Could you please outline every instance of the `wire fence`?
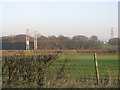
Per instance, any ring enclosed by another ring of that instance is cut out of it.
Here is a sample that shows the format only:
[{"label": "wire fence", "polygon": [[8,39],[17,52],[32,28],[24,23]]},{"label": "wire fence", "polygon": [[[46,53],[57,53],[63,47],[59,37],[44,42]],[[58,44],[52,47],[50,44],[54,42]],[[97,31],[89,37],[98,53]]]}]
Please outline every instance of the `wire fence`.
[{"label": "wire fence", "polygon": [[37,87],[41,86],[50,87],[96,87],[96,86],[103,87],[118,87],[120,82],[119,78],[118,74],[119,76],[118,60],[117,55],[109,56],[111,55],[105,56],[107,55],[98,55],[97,61],[98,60],[99,83],[99,85],[97,82],[95,65],[94,60],[94,56],[93,54],[91,55],[69,54],[69,55],[62,52],[58,52],[50,50],[42,51],[37,50],[35,51],[27,50],[23,51],[15,50],[5,50],[4,52],[3,50],[2,63],[2,70],[3,82],[3,87],[14,85],[18,85],[18,86],[22,84],[23,86],[27,84],[29,86],[30,84],[35,85],[37,84]]}]

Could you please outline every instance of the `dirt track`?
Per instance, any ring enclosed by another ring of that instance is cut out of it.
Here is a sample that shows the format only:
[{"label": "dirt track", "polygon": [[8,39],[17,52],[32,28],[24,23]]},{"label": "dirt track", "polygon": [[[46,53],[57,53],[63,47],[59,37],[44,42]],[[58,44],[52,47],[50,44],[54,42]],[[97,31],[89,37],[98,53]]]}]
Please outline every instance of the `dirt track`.
[{"label": "dirt track", "polygon": [[44,55],[59,54],[70,54],[75,55],[73,54],[78,55],[87,55],[85,54],[89,55],[93,55],[94,53],[98,54],[107,55],[116,55],[120,54],[120,51],[116,50],[35,50],[37,51],[31,50],[2,50],[2,55],[13,54],[18,54],[16,53],[21,54],[34,55],[38,54],[36,55],[40,54],[38,55]]}]

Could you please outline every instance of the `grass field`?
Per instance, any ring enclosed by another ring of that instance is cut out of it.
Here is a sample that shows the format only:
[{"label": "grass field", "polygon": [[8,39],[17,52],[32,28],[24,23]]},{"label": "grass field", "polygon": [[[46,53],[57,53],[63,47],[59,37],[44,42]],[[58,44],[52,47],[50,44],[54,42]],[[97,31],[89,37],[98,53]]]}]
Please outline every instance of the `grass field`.
[{"label": "grass field", "polygon": [[[49,88],[89,88],[100,87],[104,88],[108,87],[109,88],[113,87],[117,88],[119,84],[118,73],[119,75],[118,60],[118,55],[97,55],[98,65],[99,72],[100,78],[100,80],[99,85],[96,85],[95,67],[94,63],[94,59],[93,55],[60,55],[50,67],[47,68],[45,72],[44,85],[42,86],[37,86],[37,85],[33,83],[29,83],[16,85],[11,85],[4,83],[3,82],[3,87],[17,87],[28,88],[28,87],[32,88],[36,87]],[[6,81],[8,77],[4,77],[4,80],[2,81]],[[66,59],[66,64],[65,62]]]},{"label": "grass field", "polygon": [[110,45],[106,44],[107,45],[102,45],[102,49],[109,49],[110,50],[114,49],[118,50],[119,46],[114,45]]},{"label": "grass field", "polygon": [[[64,84],[63,83],[62,87],[70,87],[70,88],[74,87],[72,88],[76,87],[74,88],[80,87],[78,88],[83,87],[94,87],[94,86],[96,82],[95,72],[94,59],[92,55],[82,55],[78,56],[80,55],[75,56],[77,55],[73,55],[71,56],[62,56],[53,64],[51,68],[49,68],[49,71],[53,71],[57,70],[60,65],[65,58],[67,58],[68,62],[66,65],[65,70],[65,77],[64,79],[67,84],[68,85]],[[118,83],[118,76],[119,72],[118,65],[118,56],[116,55],[100,55],[96,58],[98,58],[98,64],[100,79],[100,86],[98,87],[117,87]],[[64,86],[65,85],[67,86]]]}]

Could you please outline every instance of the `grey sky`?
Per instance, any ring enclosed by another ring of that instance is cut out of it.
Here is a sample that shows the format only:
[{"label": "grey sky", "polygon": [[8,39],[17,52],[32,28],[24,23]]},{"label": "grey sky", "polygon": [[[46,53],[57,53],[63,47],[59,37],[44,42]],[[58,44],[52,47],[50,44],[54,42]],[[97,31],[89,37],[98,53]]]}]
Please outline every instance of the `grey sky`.
[{"label": "grey sky", "polygon": [[84,35],[89,37],[92,35],[97,35],[102,41],[103,39],[108,40],[110,37],[110,28],[113,27],[114,29],[114,36],[117,37],[118,31],[118,3],[116,2],[71,2],[73,3],[67,2],[58,2],[60,3],[52,2],[44,2],[34,3],[36,2],[28,3],[23,3],[25,2],[19,3],[14,3],[16,2],[12,3],[2,3],[2,11],[0,14],[1,16],[2,14],[2,35],[9,35],[20,34],[25,33],[26,29],[29,28],[31,29],[31,33],[32,32],[35,30],[39,32],[42,35],[48,36],[53,35],[62,35],[69,36],[80,35]]}]

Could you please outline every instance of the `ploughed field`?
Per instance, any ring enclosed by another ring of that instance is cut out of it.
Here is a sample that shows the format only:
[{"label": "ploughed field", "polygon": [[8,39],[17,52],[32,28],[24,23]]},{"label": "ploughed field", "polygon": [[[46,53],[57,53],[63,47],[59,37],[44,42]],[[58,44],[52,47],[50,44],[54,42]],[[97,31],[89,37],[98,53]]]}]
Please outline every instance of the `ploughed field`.
[{"label": "ploughed field", "polygon": [[[105,50],[64,50],[39,50],[35,51],[31,50],[26,51],[18,50],[5,50],[1,52],[3,53],[2,57],[2,68],[3,74],[2,72],[3,80],[3,88],[9,87],[32,88],[40,87],[41,88],[52,88],[56,87],[61,88],[85,88],[104,87],[109,87],[107,88],[113,87],[117,88],[119,84],[120,81],[118,77],[119,73],[118,62],[118,54],[117,56],[118,51],[114,50],[109,51]],[[98,67],[100,80],[98,86],[96,82],[96,77],[94,61],[94,58],[93,53],[97,53]]]}]

